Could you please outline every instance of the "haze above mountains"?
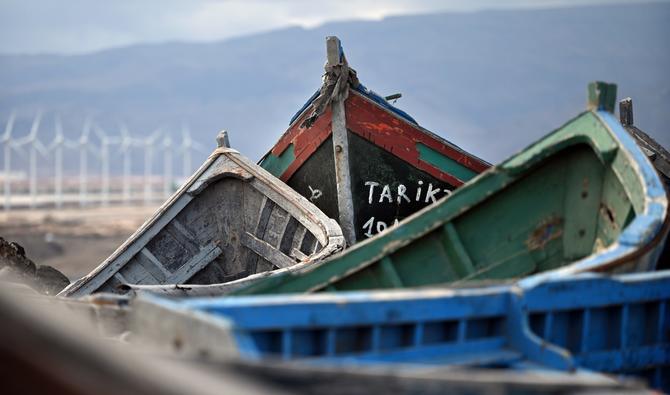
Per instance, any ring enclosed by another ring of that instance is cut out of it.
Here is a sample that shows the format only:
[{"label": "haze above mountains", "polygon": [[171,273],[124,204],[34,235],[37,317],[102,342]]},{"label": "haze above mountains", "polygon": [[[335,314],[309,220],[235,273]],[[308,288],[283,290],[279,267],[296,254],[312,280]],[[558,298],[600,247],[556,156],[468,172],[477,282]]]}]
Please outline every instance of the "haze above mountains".
[{"label": "haze above mountains", "polygon": [[291,28],[213,43],[172,43],[124,47],[83,55],[0,55],[0,122],[4,123],[13,109],[19,114],[15,135],[26,135],[34,111],[45,110],[42,138],[49,141],[53,135],[53,115],[59,114],[71,139],[79,134],[84,118],[90,114],[110,134],[116,134],[119,120],[127,124],[134,136],[146,136],[159,126],[180,140],[180,124],[187,121],[194,138],[207,147],[214,147],[217,130],[229,129],[232,145],[254,161],[270,148],[285,130],[292,115],[320,85],[325,57],[325,36],[339,36],[350,64],[358,73],[361,83],[383,95],[401,92],[404,96],[396,103],[423,126],[490,162],[498,162],[564,123],[585,108],[586,84],[596,79],[619,83],[619,99],[630,95],[634,100],[636,125],[666,146],[670,146],[670,110],[670,3],[657,3],[641,5],[615,5],[536,10],[513,10],[390,17],[383,20],[330,23],[314,29]]}]

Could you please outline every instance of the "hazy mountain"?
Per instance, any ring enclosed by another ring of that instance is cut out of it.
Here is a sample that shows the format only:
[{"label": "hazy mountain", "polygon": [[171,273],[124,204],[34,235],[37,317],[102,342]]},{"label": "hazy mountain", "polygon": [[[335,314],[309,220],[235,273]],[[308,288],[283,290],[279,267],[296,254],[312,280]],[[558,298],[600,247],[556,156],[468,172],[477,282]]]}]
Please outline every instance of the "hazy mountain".
[{"label": "hazy mountain", "polygon": [[325,35],[339,35],[350,63],[366,86],[382,94],[403,93],[397,105],[415,117],[420,124],[489,161],[496,162],[555,128],[585,108],[586,84],[596,78],[619,83],[619,97],[631,96],[634,100],[636,125],[670,147],[670,110],[670,3],[631,6],[623,5],[536,10],[494,11],[394,17],[379,21],[333,23],[311,30],[294,28],[214,43],[172,43],[126,47],[84,55],[0,56],[0,123],[5,121],[11,109],[17,109],[22,120],[17,126],[16,134],[26,134],[31,113],[38,108],[47,110],[42,134],[46,140],[53,134],[53,113],[59,113],[65,122],[68,136],[78,135],[83,118],[90,113],[110,132],[116,132],[116,121],[124,121],[135,134],[148,135],[156,127],[163,126],[177,137],[182,120],[189,123],[194,136],[209,148],[214,146],[214,136],[219,129],[229,129],[234,147],[256,160],[280,137],[292,115],[319,86],[325,55]]}]

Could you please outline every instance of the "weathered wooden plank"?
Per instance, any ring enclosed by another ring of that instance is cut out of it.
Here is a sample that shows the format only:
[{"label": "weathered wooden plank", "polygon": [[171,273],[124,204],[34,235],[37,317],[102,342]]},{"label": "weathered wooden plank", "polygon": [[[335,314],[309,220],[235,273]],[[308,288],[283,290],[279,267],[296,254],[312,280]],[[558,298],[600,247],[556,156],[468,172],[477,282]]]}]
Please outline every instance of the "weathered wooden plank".
[{"label": "weathered wooden plank", "polygon": [[98,273],[78,289],[71,296],[81,295],[91,293],[99,288],[133,257],[171,221],[192,199],[191,195],[183,194],[172,205],[164,209],[165,211],[160,210],[141,228],[136,233],[137,236],[132,236],[111,256],[100,265],[100,272]]},{"label": "weathered wooden plank", "polygon": [[442,233],[442,241],[444,246],[448,253],[452,252],[451,256],[455,255],[455,259],[450,262],[451,266],[457,271],[460,276],[464,277],[475,272],[475,267],[452,222],[447,222],[444,226]]},{"label": "weathered wooden plank", "polygon": [[[151,283],[154,278],[142,265],[138,264],[130,264],[124,266],[119,272],[126,280],[126,284],[147,284]],[[131,262],[135,263],[135,260],[131,260]]]},{"label": "weathered wooden plank", "polygon": [[172,275],[168,278],[167,282],[173,284],[180,284],[185,282],[202,269],[221,254],[222,250],[214,243],[210,243],[210,244],[202,248],[199,253],[194,256],[185,264],[181,267]]},{"label": "weathered wooden plank", "polygon": [[403,283],[391,260],[389,256],[383,257],[380,263],[382,271],[385,275],[385,277],[394,288],[403,288]]},{"label": "weathered wooden plank", "polygon": [[297,230],[300,225],[298,220],[291,216],[290,216],[285,228],[284,229],[281,241],[280,242],[279,248],[281,252],[287,255],[290,253],[296,233]]},{"label": "weathered wooden plank", "polygon": [[294,253],[297,251],[303,256],[306,256],[300,250],[301,244],[305,235],[305,233],[309,231],[304,227],[303,226],[299,226],[294,235],[292,242],[291,251],[292,251],[292,255],[298,258]]},{"label": "weathered wooden plank", "polygon": [[308,259],[310,257],[309,256],[303,253],[303,252],[296,248],[293,248],[291,251],[291,256],[298,260],[299,261],[304,261]]},{"label": "weathered wooden plank", "polygon": [[[258,177],[250,182],[253,187],[292,216],[299,220],[301,224],[317,237],[322,244],[328,244],[328,241],[325,237],[327,233],[322,225],[326,224],[322,221],[316,221],[316,217],[314,212],[305,209],[304,202],[297,199],[287,200],[284,193],[277,190],[266,183],[262,182]],[[288,186],[283,185],[282,187],[290,189]],[[324,215],[319,210],[319,215]],[[258,233],[254,233],[259,237]]]},{"label": "weathered wooden plank", "polygon": [[296,261],[295,261],[268,243],[247,232],[242,235],[242,244],[261,257],[279,268],[286,268],[295,265]]},{"label": "weathered wooden plank", "polygon": [[287,225],[290,220],[291,216],[284,210],[281,207],[275,206],[271,216],[268,222],[268,225],[264,233],[264,237],[261,238],[271,245],[277,248],[279,247],[282,237]]},{"label": "weathered wooden plank", "polygon": [[311,255],[314,250],[314,246],[316,245],[317,241],[312,233],[308,232],[306,232],[303,237],[300,247],[300,251],[304,253],[304,254]]},{"label": "weathered wooden plank", "polygon": [[185,249],[191,252],[191,254],[196,254],[200,249],[197,242],[197,239],[180,224],[182,226],[176,226],[179,222],[175,219],[169,224],[165,227],[165,231],[180,245]]},{"label": "weathered wooden plank", "polygon": [[115,273],[113,277],[118,281],[123,284],[127,284],[130,282],[121,274],[120,270],[119,272]]},{"label": "weathered wooden plank", "polygon": [[258,222],[254,234],[259,237],[263,238],[274,207],[275,205],[273,201],[266,197],[264,197],[262,205],[261,211],[258,216]]},{"label": "weathered wooden plank", "polygon": [[179,221],[175,218],[171,223],[172,226],[182,235],[188,239],[193,241],[197,240],[197,238],[195,234],[188,229]]},{"label": "weathered wooden plank", "polygon": [[157,258],[147,248],[143,248],[140,253],[142,258],[138,259],[139,264],[140,264],[155,278],[161,283],[165,281],[171,274]]}]

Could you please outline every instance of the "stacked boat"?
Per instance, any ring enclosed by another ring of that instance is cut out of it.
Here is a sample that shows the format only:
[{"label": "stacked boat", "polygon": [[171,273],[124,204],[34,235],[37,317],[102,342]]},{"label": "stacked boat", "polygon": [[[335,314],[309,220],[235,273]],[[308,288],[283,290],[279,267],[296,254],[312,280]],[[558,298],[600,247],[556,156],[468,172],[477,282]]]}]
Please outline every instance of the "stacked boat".
[{"label": "stacked boat", "polygon": [[384,98],[364,86],[348,63],[338,39],[329,36],[323,85],[291,120],[288,130],[257,165],[230,148],[226,134],[219,134],[217,147],[200,169],[123,245],[92,273],[63,290],[58,298],[59,304],[96,306],[98,324],[101,309],[114,311],[113,333],[134,346],[148,347],[153,358],[176,357],[189,369],[204,369],[213,376],[251,377],[272,390],[311,393],[368,393],[373,390],[402,393],[572,393],[595,390],[614,393],[670,391],[670,269],[667,237],[670,227],[667,186],[670,155],[633,124],[630,98],[620,103],[620,119],[615,119],[616,85],[597,81],[588,86],[587,109],[517,154],[493,166],[419,126],[413,118],[388,102],[398,95]]}]

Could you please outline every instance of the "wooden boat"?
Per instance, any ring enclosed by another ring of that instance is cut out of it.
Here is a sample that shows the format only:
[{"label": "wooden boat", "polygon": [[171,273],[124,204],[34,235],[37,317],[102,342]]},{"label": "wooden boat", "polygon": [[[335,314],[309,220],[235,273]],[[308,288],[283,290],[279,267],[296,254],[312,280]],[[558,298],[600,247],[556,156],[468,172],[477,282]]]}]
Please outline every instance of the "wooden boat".
[{"label": "wooden boat", "polygon": [[[476,367],[515,370],[571,373],[564,379],[577,382],[581,373],[597,372],[620,376],[641,376],[650,386],[663,391],[670,390],[670,321],[667,310],[670,300],[670,270],[607,277],[590,273],[551,279],[540,284],[523,280],[515,284],[465,289],[437,289],[347,292],[315,295],[275,295],[248,297],[170,299],[153,295],[142,295],[133,310],[132,326],[152,338],[159,338],[168,345],[177,338],[195,348],[219,341],[217,351],[254,360],[280,360],[284,363],[299,362],[304,366],[347,366],[352,370],[368,366],[383,368],[398,364],[405,371],[416,369],[415,365],[470,368]],[[165,323],[179,322],[184,326],[193,316],[219,329],[219,337],[213,329],[204,335]]]},{"label": "wooden boat", "polygon": [[[639,146],[655,168],[659,176],[665,185],[666,191],[670,199],[670,153],[662,146],[646,133],[641,130],[634,125],[633,106],[633,102],[631,98],[627,98],[620,101],[619,106],[620,120],[625,129],[633,136]],[[670,269],[670,237],[666,241],[664,249],[659,259],[659,268],[664,269]]]},{"label": "wooden boat", "polygon": [[349,67],[337,37],[327,37],[327,60],[323,85],[291,120],[289,128],[259,164],[311,201],[330,217],[338,219],[348,245],[367,238],[388,228],[409,215],[436,201],[489,167],[489,164],[423,128],[411,117],[360,83],[354,70]]},{"label": "wooden boat", "polygon": [[236,280],[240,282],[247,276],[276,269],[285,270],[297,264],[306,265],[342,249],[344,241],[339,226],[303,197],[293,191],[280,181],[227,146],[227,136],[221,135],[217,138],[219,146],[200,168],[165,204],[107,259],[91,273],[67,287],[58,295],[65,296],[80,296],[97,292],[123,293],[128,290],[127,284],[218,284]]},{"label": "wooden boat", "polygon": [[588,271],[617,272],[650,270],[655,267],[670,225],[667,214],[668,200],[659,177],[631,136],[612,115],[617,85],[598,82],[589,85],[589,109],[525,150],[487,171],[456,191],[448,198],[412,216],[393,229],[308,269],[261,281],[237,292],[246,294],[410,287],[470,280],[517,278],[555,269],[549,276]]},{"label": "wooden boat", "polygon": [[634,125],[633,106],[633,102],[631,98],[627,98],[620,101],[619,106],[620,120],[625,129],[633,136],[635,140],[656,170],[668,189],[670,189],[670,153],[662,146],[646,133]]}]

